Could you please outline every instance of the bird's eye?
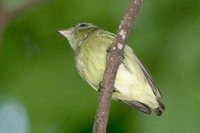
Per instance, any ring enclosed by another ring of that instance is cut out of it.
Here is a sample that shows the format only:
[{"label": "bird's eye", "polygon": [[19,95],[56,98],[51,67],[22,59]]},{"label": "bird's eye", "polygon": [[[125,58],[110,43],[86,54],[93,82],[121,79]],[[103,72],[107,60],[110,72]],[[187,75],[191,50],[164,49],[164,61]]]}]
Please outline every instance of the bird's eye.
[{"label": "bird's eye", "polygon": [[78,26],[80,27],[88,27],[88,25],[84,23],[83,23]]}]

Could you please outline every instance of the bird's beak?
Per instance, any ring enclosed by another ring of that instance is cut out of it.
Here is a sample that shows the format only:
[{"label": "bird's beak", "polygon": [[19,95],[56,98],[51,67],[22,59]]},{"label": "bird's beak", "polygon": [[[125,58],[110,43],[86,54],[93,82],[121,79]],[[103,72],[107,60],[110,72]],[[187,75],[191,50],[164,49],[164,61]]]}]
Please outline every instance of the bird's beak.
[{"label": "bird's beak", "polygon": [[74,28],[68,28],[70,29],[66,29],[58,30],[57,32],[67,38],[69,38],[73,32],[74,30]]},{"label": "bird's beak", "polygon": [[59,30],[56,32],[62,35],[66,34],[65,33],[65,30]]}]

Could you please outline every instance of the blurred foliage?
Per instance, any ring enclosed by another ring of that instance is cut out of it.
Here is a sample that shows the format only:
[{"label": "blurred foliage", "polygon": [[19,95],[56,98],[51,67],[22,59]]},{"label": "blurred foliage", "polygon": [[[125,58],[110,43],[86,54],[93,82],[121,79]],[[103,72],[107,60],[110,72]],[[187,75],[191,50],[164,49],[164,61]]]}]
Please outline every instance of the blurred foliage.
[{"label": "blurred foliage", "polygon": [[[9,22],[4,32],[0,46],[0,117],[6,103],[11,100],[16,102],[17,111],[24,113],[20,118],[27,121],[27,125],[30,133],[87,133],[92,131],[92,126],[97,104],[97,93],[87,84],[81,79],[76,70],[74,62],[73,52],[65,39],[55,32],[59,29],[70,27],[79,22],[91,22],[112,32],[115,32],[129,0],[122,1],[118,0],[86,0],[82,1],[78,0],[69,1],[63,0],[49,0],[44,4],[36,6]],[[108,127],[108,132],[123,133],[181,133],[198,133],[200,129],[199,125],[200,117],[200,89],[199,85],[200,81],[200,14],[200,1],[192,0],[178,0],[174,1],[166,0],[145,0],[141,9],[134,27],[129,38],[129,43],[134,49],[138,56],[150,70],[160,89],[163,95],[163,101],[166,107],[164,114],[160,117],[153,115],[146,115],[117,101],[112,102],[111,112]],[[14,6],[13,0],[8,0],[5,4],[11,8]],[[7,118],[0,118],[0,122]],[[17,106],[20,100],[20,107]],[[17,108],[22,108],[22,112]],[[23,0],[17,0],[19,3]]]},{"label": "blurred foliage", "polygon": [[15,8],[20,5],[26,1],[28,0],[1,0],[2,2],[3,8],[6,9],[11,9]]}]

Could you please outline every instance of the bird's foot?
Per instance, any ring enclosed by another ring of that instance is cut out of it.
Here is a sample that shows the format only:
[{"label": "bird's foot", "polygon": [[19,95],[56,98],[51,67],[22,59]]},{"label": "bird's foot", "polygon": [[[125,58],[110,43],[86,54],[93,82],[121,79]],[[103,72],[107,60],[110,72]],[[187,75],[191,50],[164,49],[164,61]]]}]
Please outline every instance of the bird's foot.
[{"label": "bird's foot", "polygon": [[[99,91],[103,88],[103,84],[102,81],[100,82],[99,83],[99,89],[96,91],[101,92]],[[113,93],[118,92],[120,91],[117,91],[115,88],[113,91]]]},{"label": "bird's foot", "polygon": [[103,84],[102,81],[100,82],[99,83],[99,87],[98,92],[101,92],[99,91],[103,88]]},{"label": "bird's foot", "polygon": [[111,47],[107,47],[109,48],[105,51],[108,53],[110,53],[111,49]]}]

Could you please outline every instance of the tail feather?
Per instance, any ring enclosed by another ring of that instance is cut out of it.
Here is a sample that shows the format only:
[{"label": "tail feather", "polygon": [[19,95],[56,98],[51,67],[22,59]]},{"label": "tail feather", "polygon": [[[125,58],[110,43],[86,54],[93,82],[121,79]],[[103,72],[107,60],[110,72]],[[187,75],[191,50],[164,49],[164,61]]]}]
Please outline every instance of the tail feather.
[{"label": "tail feather", "polygon": [[157,101],[159,105],[160,106],[153,111],[159,116],[161,116],[164,110],[165,110],[165,106],[161,103],[160,99],[157,99]]},{"label": "tail feather", "polygon": [[137,101],[130,101],[124,100],[121,102],[123,102],[129,105],[134,107],[139,110],[147,114],[151,114],[151,109],[146,105]]},{"label": "tail feather", "polygon": [[151,111],[156,112],[154,113],[158,116],[161,116],[163,111],[164,111],[165,107],[160,101],[161,100],[157,100],[159,104],[159,107],[155,109],[152,109],[143,103],[137,101],[133,101],[121,100],[123,102],[139,110],[144,113],[149,114],[151,114]]}]

